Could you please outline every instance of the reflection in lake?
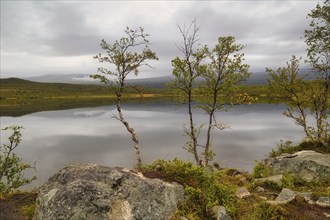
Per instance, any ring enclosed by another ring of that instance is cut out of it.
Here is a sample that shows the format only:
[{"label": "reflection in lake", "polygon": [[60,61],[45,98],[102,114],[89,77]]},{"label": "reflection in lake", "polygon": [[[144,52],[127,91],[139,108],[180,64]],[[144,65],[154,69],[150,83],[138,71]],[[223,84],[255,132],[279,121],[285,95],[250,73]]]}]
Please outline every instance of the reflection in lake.
[{"label": "reflection in lake", "polygon": [[[85,108],[57,111],[51,111],[35,113],[19,117],[1,117],[1,127],[12,125],[24,125],[22,144],[17,149],[17,153],[22,157],[24,161],[33,164],[36,160],[38,180],[34,182],[34,186],[42,183],[49,177],[66,164],[75,163],[97,163],[102,165],[132,167],[134,161],[134,151],[129,134],[121,123],[111,117],[111,113],[116,113],[114,106],[102,106],[104,107]],[[222,131],[214,130],[212,141],[216,155],[215,161],[220,162],[220,166],[234,167],[250,171],[254,165],[254,160],[264,159],[271,150],[282,140],[300,141],[303,136],[302,130],[281,114],[285,107],[265,104],[246,105],[236,106],[228,112],[222,112],[218,114],[219,121],[230,124],[230,128]],[[125,116],[139,136],[142,156],[144,162],[151,162],[157,159],[172,159],[176,157],[189,161],[193,161],[192,157],[182,148],[187,139],[184,135],[183,124],[188,123],[188,116],[184,105],[179,107],[173,104],[158,102],[160,103],[136,104],[127,104],[123,107]],[[196,123],[203,123],[207,118],[202,112],[195,110]],[[6,140],[2,131],[1,140]],[[199,140],[202,145],[204,140]]]}]

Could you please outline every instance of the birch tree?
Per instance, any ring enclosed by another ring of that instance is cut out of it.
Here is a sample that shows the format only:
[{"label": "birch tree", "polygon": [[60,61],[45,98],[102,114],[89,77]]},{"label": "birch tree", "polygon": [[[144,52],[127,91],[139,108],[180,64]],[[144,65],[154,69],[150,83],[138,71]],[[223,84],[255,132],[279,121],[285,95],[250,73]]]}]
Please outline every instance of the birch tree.
[{"label": "birch tree", "polygon": [[206,55],[206,47],[198,48],[198,34],[199,28],[196,23],[195,19],[188,27],[184,26],[183,27],[177,26],[180,32],[182,37],[182,45],[176,47],[181,53],[181,57],[177,57],[172,60],[173,72],[174,79],[170,82],[169,87],[180,97],[180,101],[186,104],[188,108],[189,122],[189,127],[185,127],[185,132],[189,139],[185,147],[188,152],[192,153],[197,165],[200,161],[200,157],[198,151],[198,141],[199,129],[194,122],[193,113],[193,104],[194,88],[196,88],[196,80],[201,74],[205,69],[205,65],[201,64]]},{"label": "birch tree", "polygon": [[[127,76],[133,74],[137,76],[139,72],[139,68],[142,66],[149,66],[146,60],[158,60],[157,54],[150,49],[150,43],[148,39],[149,35],[144,32],[143,28],[133,29],[127,27],[125,31],[125,36],[111,44],[108,43],[103,39],[100,44],[106,55],[100,53],[93,57],[101,63],[107,63],[112,69],[101,67],[98,68],[98,74],[91,75],[91,78],[98,79],[103,83],[110,85],[116,96],[116,103],[117,113],[114,117],[122,123],[130,134],[134,145],[136,159],[135,164],[135,168],[139,170],[142,164],[138,137],[134,128],[130,126],[122,111],[122,98],[126,88],[127,88]],[[113,76],[115,79],[114,81],[110,80],[109,76]]]},{"label": "birch tree", "polygon": [[201,75],[203,80],[199,88],[200,97],[199,102],[199,107],[206,113],[208,117],[206,137],[206,142],[204,146],[203,159],[203,165],[207,166],[214,156],[215,155],[213,150],[211,141],[212,131],[215,128],[222,130],[228,127],[225,123],[219,123],[216,117],[216,112],[226,110],[224,106],[236,104],[243,102],[248,98],[247,94],[237,94],[238,85],[243,81],[244,81],[250,76],[249,69],[249,65],[243,63],[244,59],[244,55],[241,51],[244,47],[243,45],[235,43],[235,39],[232,35],[227,37],[219,37],[217,43],[213,49],[207,53],[209,61],[205,72]]}]

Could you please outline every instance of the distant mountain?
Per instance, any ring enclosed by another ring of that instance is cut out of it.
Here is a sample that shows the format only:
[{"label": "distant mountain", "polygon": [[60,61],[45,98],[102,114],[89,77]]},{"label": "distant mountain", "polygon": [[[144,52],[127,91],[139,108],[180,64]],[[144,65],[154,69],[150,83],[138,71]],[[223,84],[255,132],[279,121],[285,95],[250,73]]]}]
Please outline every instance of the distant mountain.
[{"label": "distant mountain", "polygon": [[[59,75],[46,75],[24,78],[27,80],[38,82],[58,83],[81,84],[100,84],[98,80],[91,79],[88,74],[69,74],[63,75],[63,74]],[[169,75],[168,76],[156,77],[151,78],[133,79],[128,79],[126,83],[136,86],[142,86],[150,88],[164,88],[169,81],[174,78]],[[252,75],[250,78],[245,84],[252,85],[258,84],[263,84],[267,83],[266,76],[265,78],[265,73],[257,73]]]},{"label": "distant mountain", "polygon": [[267,84],[267,79],[268,75],[266,73],[262,72],[258,72],[256,73],[252,73],[248,80],[243,83],[245,85],[263,85]]},{"label": "distant mountain", "polygon": [[27,80],[19,78],[12,77],[14,78],[1,78],[0,81],[0,85],[20,85],[31,84],[36,83],[28,80]]},{"label": "distant mountain", "polygon": [[161,77],[148,78],[136,79],[130,79],[126,82],[131,85],[142,86],[148,88],[165,88],[167,83],[171,81],[170,80],[173,78],[170,76],[165,76]]},{"label": "distant mountain", "polygon": [[[54,75],[46,75],[24,78],[27,80],[38,82],[58,83],[81,84],[90,84],[101,85],[99,81],[90,78],[88,74],[56,74],[58,75],[52,74]],[[128,79],[126,83],[137,86],[142,86],[150,88],[164,88],[167,83],[174,77],[169,75],[168,76],[156,77],[151,78],[133,79]],[[247,81],[242,84],[249,85],[262,85],[267,83],[268,74],[264,72],[254,72],[251,76]],[[305,73],[310,70],[305,68],[300,70],[301,74]],[[310,77],[311,80],[314,77]]]}]

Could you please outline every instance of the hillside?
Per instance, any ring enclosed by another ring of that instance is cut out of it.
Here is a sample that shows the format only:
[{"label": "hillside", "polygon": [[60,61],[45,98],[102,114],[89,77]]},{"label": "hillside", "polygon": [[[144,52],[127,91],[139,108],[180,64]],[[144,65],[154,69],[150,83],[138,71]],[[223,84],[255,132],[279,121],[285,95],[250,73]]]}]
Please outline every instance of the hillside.
[{"label": "hillside", "polygon": [[[30,80],[36,82],[41,82],[46,83],[44,82],[59,83],[80,84],[84,85],[89,84],[97,85],[101,85],[99,82],[89,78],[89,75],[85,74],[69,74],[65,75],[47,75],[24,78],[27,80]],[[137,86],[143,86],[147,88],[157,88],[161,89],[166,87],[166,84],[173,78],[172,74],[167,76],[154,77],[148,78],[128,79],[126,83]],[[261,72],[253,73],[249,79],[242,84],[249,85],[260,85],[267,84],[267,74]]]},{"label": "hillside", "polygon": [[[40,111],[65,109],[106,105],[113,103],[115,96],[113,92],[109,92],[109,87],[102,85],[86,85],[62,83],[45,83],[37,82],[16,78],[9,78],[5,79],[0,79],[0,116],[17,116]],[[166,96],[163,90],[149,89],[143,89],[144,97],[149,100],[156,96]],[[140,91],[133,88],[128,88],[125,96],[125,100],[140,97]],[[143,101],[147,101],[144,98]]]}]

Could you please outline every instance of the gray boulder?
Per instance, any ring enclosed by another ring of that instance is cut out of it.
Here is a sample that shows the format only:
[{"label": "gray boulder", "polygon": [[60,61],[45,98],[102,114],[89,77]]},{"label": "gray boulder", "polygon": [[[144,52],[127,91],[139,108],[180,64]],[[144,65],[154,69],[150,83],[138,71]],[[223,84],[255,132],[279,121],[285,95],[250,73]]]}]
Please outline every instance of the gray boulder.
[{"label": "gray boulder", "polygon": [[106,219],[123,220],[144,219],[148,220],[161,219],[169,219],[176,209],[178,204],[184,197],[184,192],[183,187],[177,184],[172,184],[164,182],[158,179],[149,179],[138,173],[134,173],[122,168],[114,168],[106,167],[94,164],[82,164],[80,165],[72,165],[66,166],[48,180],[40,189],[37,200],[37,204],[34,219],[37,220],[62,220],[78,220],[90,219],[101,220]]},{"label": "gray boulder", "polygon": [[283,175],[281,174],[277,175],[261,178],[258,178],[254,180],[254,183],[260,183],[269,182],[273,182],[279,184],[281,184],[283,179]]},{"label": "gray boulder", "polygon": [[322,207],[330,208],[330,197],[323,197],[325,196],[321,197],[317,200],[319,201],[316,201],[316,204]]},{"label": "gray boulder", "polygon": [[288,155],[281,156],[273,160],[271,164],[270,171],[271,175],[279,174],[292,173],[298,174],[301,178],[307,181],[317,181],[321,179],[330,178],[330,155],[318,153],[313,151],[301,151],[296,153]]},{"label": "gray boulder", "polygon": [[236,192],[236,197],[241,199],[244,198],[248,197],[252,194],[244,187],[239,187]]},{"label": "gray boulder", "polygon": [[281,204],[286,204],[294,200],[296,195],[296,192],[293,191],[289,189],[285,188],[284,187],[278,196],[274,201],[267,201],[267,203],[272,204],[276,204],[274,205]]},{"label": "gray boulder", "polygon": [[233,219],[227,214],[225,207],[221,206],[214,206],[211,211],[212,213],[212,219],[215,220],[229,220]]}]

